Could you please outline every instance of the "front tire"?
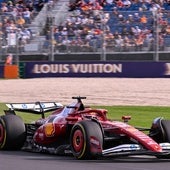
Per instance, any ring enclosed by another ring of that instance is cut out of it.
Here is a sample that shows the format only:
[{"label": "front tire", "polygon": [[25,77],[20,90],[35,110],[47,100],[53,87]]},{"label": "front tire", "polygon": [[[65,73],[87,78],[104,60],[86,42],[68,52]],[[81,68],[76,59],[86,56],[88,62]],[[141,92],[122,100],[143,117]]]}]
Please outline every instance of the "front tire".
[{"label": "front tire", "polygon": [[[152,136],[154,140],[159,143],[166,143],[166,142],[170,143],[170,120],[166,120],[159,118],[158,119],[154,119],[156,120],[154,125],[157,127],[154,129],[155,128],[151,128],[151,134],[155,134],[156,135],[151,135],[151,138]],[[157,156],[157,158],[162,159],[170,159],[170,155],[169,154],[167,155],[161,155]]]},{"label": "front tire", "polygon": [[103,135],[102,130],[100,126],[97,122],[90,120],[87,120],[76,123],[71,130],[70,140],[71,138],[71,147],[73,155],[78,159],[94,159],[100,156],[101,156],[102,152],[103,142]]},{"label": "front tire", "polygon": [[25,141],[26,137],[26,130],[25,125],[21,118],[19,116],[15,115],[5,115],[0,117],[0,149],[3,150],[16,150],[21,149]]}]

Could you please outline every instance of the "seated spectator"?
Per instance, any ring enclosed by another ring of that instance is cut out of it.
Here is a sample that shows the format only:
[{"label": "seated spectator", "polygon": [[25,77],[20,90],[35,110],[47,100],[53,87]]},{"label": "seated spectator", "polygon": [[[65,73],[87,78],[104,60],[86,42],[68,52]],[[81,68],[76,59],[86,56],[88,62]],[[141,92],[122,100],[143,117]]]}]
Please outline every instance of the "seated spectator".
[{"label": "seated spectator", "polygon": [[106,31],[105,35],[106,34],[105,36],[106,48],[107,49],[113,50],[114,45],[115,46],[114,42],[114,38],[115,38],[113,34],[109,31]]},{"label": "seated spectator", "polygon": [[144,43],[144,35],[141,31],[136,37],[135,39],[135,43],[136,51],[141,51]]},{"label": "seated spectator", "polygon": [[122,0],[115,0],[116,7],[119,9],[122,9],[124,6],[124,4]]},{"label": "seated spectator", "polygon": [[72,2],[71,0],[69,6],[69,11],[74,11],[76,9],[81,6],[82,2],[81,0],[76,0]]},{"label": "seated spectator", "polygon": [[12,1],[9,1],[7,2],[8,12],[11,12],[13,9],[15,5],[14,5]]},{"label": "seated spectator", "polygon": [[135,12],[133,18],[135,23],[139,23],[141,19],[139,15],[139,13]]},{"label": "seated spectator", "polygon": [[151,7],[148,9],[153,13],[157,11],[157,10],[161,8],[159,4],[154,2],[152,2]]},{"label": "seated spectator", "polygon": [[128,23],[133,23],[134,22],[134,18],[132,14],[129,14],[126,22],[128,21]]},{"label": "seated spectator", "polygon": [[124,45],[124,41],[121,35],[120,34],[116,37],[115,38],[115,44],[116,50],[121,51],[123,50]]},{"label": "seated spectator", "polygon": [[61,36],[67,36],[68,35],[68,31],[66,27],[62,27],[64,28],[59,32],[61,32]]},{"label": "seated spectator", "polygon": [[6,33],[10,33],[11,31],[14,32],[17,30],[17,27],[14,21],[14,20],[9,19],[7,24],[6,27]]},{"label": "seated spectator", "polygon": [[130,51],[131,47],[135,46],[134,45],[134,43],[131,38],[130,39],[127,35],[125,36],[124,37],[124,47],[123,51]]},{"label": "seated spectator", "polygon": [[126,9],[130,8],[131,4],[131,1],[129,0],[124,0],[123,2],[125,10]]},{"label": "seated spectator", "polygon": [[1,12],[8,12],[8,10],[7,3],[1,3]]},{"label": "seated spectator", "polygon": [[25,19],[25,23],[28,24],[32,23],[31,22],[31,10],[30,12],[29,8],[25,8],[23,12],[22,13],[23,18]]},{"label": "seated spectator", "polygon": [[60,44],[67,46],[70,44],[71,40],[69,40],[67,36],[62,36],[62,43]]},{"label": "seated spectator", "polygon": [[144,24],[145,26],[147,24],[148,20],[148,19],[145,14],[143,14],[140,19],[140,23]]},{"label": "seated spectator", "polygon": [[165,46],[164,45],[164,35],[160,33],[159,34],[158,40],[159,44],[158,42],[159,48],[158,50],[163,51]]},{"label": "seated spectator", "polygon": [[16,20],[16,22],[17,26],[21,28],[24,27],[25,23],[26,23],[24,18],[21,16],[19,16]]},{"label": "seated spectator", "polygon": [[32,14],[32,16],[35,11],[34,9],[36,9],[34,7],[33,0],[27,0],[25,3],[25,7],[29,9],[29,10]]},{"label": "seated spectator", "polygon": [[167,17],[166,19],[163,15],[163,13],[159,13],[158,16],[158,24],[161,26],[167,26],[168,24]]},{"label": "seated spectator", "polygon": [[128,31],[127,27],[124,27],[122,30],[122,35],[124,36],[128,36],[129,34],[129,29]]},{"label": "seated spectator", "polygon": [[146,38],[145,36],[144,42],[145,42],[147,46],[149,51],[152,51],[153,50],[154,42],[153,32],[150,30],[149,29],[146,35],[145,33]]},{"label": "seated spectator", "polygon": [[142,29],[138,26],[135,26],[134,33],[134,35],[138,35],[137,36],[141,34],[142,33]]},{"label": "seated spectator", "polygon": [[80,36],[78,36],[76,42],[77,40],[76,44],[79,46],[83,46],[84,44],[84,42]]},{"label": "seated spectator", "polygon": [[112,5],[114,2],[114,0],[103,0],[102,4],[107,4]]},{"label": "seated spectator", "polygon": [[117,7],[113,7],[113,8],[112,12],[113,16],[118,16],[119,14],[118,8]]},{"label": "seated spectator", "polygon": [[121,24],[125,23],[127,21],[125,17],[121,14],[119,14],[118,17],[118,23]]},{"label": "seated spectator", "polygon": [[45,3],[45,0],[34,0],[33,3],[33,5],[35,9],[35,11],[40,12],[43,7]]},{"label": "seated spectator", "polygon": [[13,7],[13,8],[10,13],[13,17],[15,19],[15,21],[18,16],[18,11],[16,7]]},{"label": "seated spectator", "polygon": [[62,45],[63,39],[64,37],[60,35],[60,37],[59,35],[57,39],[56,40],[56,44],[58,45]]},{"label": "seated spectator", "polygon": [[104,8],[98,3],[100,2],[95,1],[92,6],[92,9],[95,10],[102,10]]},{"label": "seated spectator", "polygon": [[166,29],[166,34],[170,35],[170,23],[169,23],[166,28],[165,31]]},{"label": "seated spectator", "polygon": [[28,43],[31,38],[31,34],[30,30],[26,28],[21,28],[23,29],[19,29],[18,32],[18,38],[20,41],[22,45],[24,45]]},{"label": "seated spectator", "polygon": [[140,7],[139,6],[139,11],[147,11],[148,10],[148,6],[149,2],[145,1],[142,1]]}]

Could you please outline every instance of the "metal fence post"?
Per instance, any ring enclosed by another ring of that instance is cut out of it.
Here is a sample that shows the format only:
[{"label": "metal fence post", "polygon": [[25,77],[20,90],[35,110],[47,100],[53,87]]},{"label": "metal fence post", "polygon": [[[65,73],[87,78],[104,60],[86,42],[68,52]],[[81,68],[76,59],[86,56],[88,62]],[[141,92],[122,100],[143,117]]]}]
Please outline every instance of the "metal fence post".
[{"label": "metal fence post", "polygon": [[155,43],[154,48],[155,46],[154,51],[154,61],[158,62],[159,60],[159,32],[158,25],[159,27],[158,18],[158,12],[157,14],[158,10],[154,10],[156,11],[153,11],[154,25],[154,36],[155,38],[154,43],[155,41],[154,45]]}]

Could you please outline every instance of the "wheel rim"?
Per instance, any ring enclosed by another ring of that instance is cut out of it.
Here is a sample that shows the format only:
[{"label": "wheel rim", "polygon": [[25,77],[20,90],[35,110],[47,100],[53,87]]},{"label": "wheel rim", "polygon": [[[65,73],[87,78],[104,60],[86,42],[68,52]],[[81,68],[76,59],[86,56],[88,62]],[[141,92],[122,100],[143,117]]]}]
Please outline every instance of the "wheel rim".
[{"label": "wheel rim", "polygon": [[4,129],[1,123],[0,125],[0,146],[3,142],[4,140],[4,136],[5,132],[4,134]]},{"label": "wheel rim", "polygon": [[81,152],[83,148],[84,144],[84,139],[83,134],[81,130],[77,130],[74,132],[73,139],[73,147],[76,152]]}]

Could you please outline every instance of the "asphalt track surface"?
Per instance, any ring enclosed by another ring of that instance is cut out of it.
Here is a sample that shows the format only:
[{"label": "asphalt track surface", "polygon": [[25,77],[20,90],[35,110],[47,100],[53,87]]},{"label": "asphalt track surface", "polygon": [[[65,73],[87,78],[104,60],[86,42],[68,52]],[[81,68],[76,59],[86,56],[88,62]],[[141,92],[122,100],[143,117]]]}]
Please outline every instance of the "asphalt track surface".
[{"label": "asphalt track surface", "polygon": [[95,160],[77,160],[73,157],[69,156],[64,156],[48,155],[44,154],[34,153],[19,151],[0,151],[0,170],[54,170],[106,170],[169,170],[170,164],[170,160],[166,159],[158,159],[154,157],[147,157],[149,156],[144,157],[142,156],[138,157],[114,158]]},{"label": "asphalt track surface", "polygon": [[[170,83],[169,79],[99,79],[62,79],[59,78],[55,79],[36,79],[2,80],[0,83],[0,102],[12,102],[49,101],[55,99],[61,103],[68,104],[72,96],[86,96],[90,105],[105,105],[150,105],[169,106],[170,102]],[[135,157],[98,160],[77,160],[72,157],[65,157],[33,153],[20,151],[0,151],[0,170],[169,170],[170,164],[170,160],[160,160],[153,157]]]}]

